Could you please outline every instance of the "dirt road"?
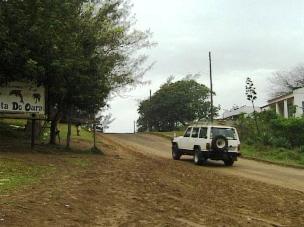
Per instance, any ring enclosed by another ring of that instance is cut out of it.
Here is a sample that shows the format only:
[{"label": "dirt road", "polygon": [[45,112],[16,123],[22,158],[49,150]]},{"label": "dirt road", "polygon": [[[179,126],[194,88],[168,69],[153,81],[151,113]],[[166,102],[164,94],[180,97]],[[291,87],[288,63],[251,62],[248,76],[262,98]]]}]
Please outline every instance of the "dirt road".
[{"label": "dirt road", "polygon": [[[0,159],[19,160],[34,165],[36,164],[50,166],[56,171],[45,176],[37,183],[17,190],[0,195],[0,226],[170,226],[303,226],[304,220],[304,193],[299,190],[294,190],[263,182],[252,180],[248,177],[240,177],[233,174],[227,173],[227,168],[220,165],[211,165],[207,167],[197,167],[189,161],[174,161],[168,158],[169,149],[168,141],[155,137],[123,135],[106,135],[99,137],[98,146],[102,147],[105,155],[76,154],[71,152],[65,153],[43,153],[4,152],[0,150]],[[72,145],[76,147],[89,148],[80,142]],[[243,160],[231,170],[243,168]]]},{"label": "dirt road", "polygon": [[[285,167],[249,160],[244,159],[240,159],[233,168],[228,168],[224,166],[222,162],[209,162],[206,167],[211,170],[224,174],[233,175],[239,176],[267,183],[281,186],[304,192],[304,169],[298,169]],[[136,149],[137,150],[146,154],[155,155],[168,159],[171,159],[171,145],[169,140],[158,136],[143,134],[108,134],[107,137],[122,145],[127,145]],[[182,159],[189,160],[189,164],[192,164],[189,157],[184,157]]]}]

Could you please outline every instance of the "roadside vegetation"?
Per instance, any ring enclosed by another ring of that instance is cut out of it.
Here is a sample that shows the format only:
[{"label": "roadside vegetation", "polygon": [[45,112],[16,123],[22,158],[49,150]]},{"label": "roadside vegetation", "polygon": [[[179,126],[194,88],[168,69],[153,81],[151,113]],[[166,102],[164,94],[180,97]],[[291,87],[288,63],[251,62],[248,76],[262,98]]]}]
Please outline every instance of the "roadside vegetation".
[{"label": "roadside vegetation", "polygon": [[9,0],[11,1],[0,1],[0,85],[15,81],[31,82],[39,86],[43,85],[46,89],[46,114],[51,126],[50,128],[49,143],[56,145],[57,129],[60,122],[63,118],[68,125],[66,137],[66,148],[70,147],[72,123],[87,122],[96,123],[94,116],[103,108],[107,106],[108,98],[127,86],[134,86],[142,83],[142,77],[151,65],[144,65],[148,57],[138,52],[152,46],[150,39],[152,34],[148,31],[142,31],[135,28],[135,19],[130,11],[131,7],[130,2],[123,0],[105,0],[97,1],[75,0],[59,0],[50,2],[46,1],[38,1],[34,3],[30,1]]},{"label": "roadside vegetation", "polygon": [[242,152],[245,156],[250,157],[286,164],[291,164],[304,165],[304,118],[299,118],[291,117],[287,119],[276,114],[275,111],[264,111],[266,112],[256,113],[257,121],[259,126],[259,130],[258,132],[255,126],[255,119],[251,116],[242,116],[236,120],[235,125],[238,129],[243,146]]},{"label": "roadside vegetation", "polygon": [[[40,182],[40,180],[46,176],[55,174],[58,170],[57,163],[52,164],[52,155],[62,154],[62,159],[66,166],[71,166],[71,168],[78,168],[82,169],[91,166],[90,157],[92,154],[91,149],[93,138],[92,133],[85,129],[81,130],[80,135],[82,136],[77,136],[76,127],[72,127],[71,144],[71,150],[66,149],[64,140],[55,146],[47,145],[38,145],[33,152],[30,148],[30,143],[29,136],[25,132],[26,120],[0,119],[0,152],[0,195],[12,192]],[[63,135],[67,132],[68,124],[59,124],[59,129]],[[33,161],[29,157],[32,155],[36,155],[38,160],[42,158],[44,160],[41,164],[39,161]],[[48,135],[44,135],[38,143],[48,142]],[[50,160],[45,162],[44,158],[45,155],[50,155]],[[100,141],[96,141],[98,146]],[[22,155],[26,153],[26,157]]]},{"label": "roadside vegetation", "polygon": [[[21,140],[24,140],[24,142],[29,143],[30,135],[30,133],[26,133],[26,128],[27,122],[26,120],[6,119],[0,119],[0,137],[2,138],[9,139],[7,140],[13,139],[13,140],[17,138]],[[75,141],[73,142],[80,140],[85,141],[89,143],[93,143],[93,135],[92,131],[89,131],[89,129],[84,127],[80,129],[80,134],[78,137],[77,133],[76,126],[71,128],[71,139]],[[68,131],[68,125],[63,123],[59,123],[58,126],[59,133],[61,144],[64,144],[66,140],[66,135]],[[48,143],[50,135],[48,128],[46,128],[37,136],[36,141],[38,143]]]},{"label": "roadside vegetation", "polygon": [[54,171],[54,167],[27,163],[21,160],[0,159],[0,195],[15,189],[20,189],[20,188],[30,184],[37,183],[42,176],[47,173]]},{"label": "roadside vegetation", "polygon": [[244,157],[257,159],[285,165],[289,165],[304,166],[304,152],[296,149],[289,149],[277,147],[269,146],[267,146],[259,144],[253,145],[243,144],[241,150],[243,158]]}]

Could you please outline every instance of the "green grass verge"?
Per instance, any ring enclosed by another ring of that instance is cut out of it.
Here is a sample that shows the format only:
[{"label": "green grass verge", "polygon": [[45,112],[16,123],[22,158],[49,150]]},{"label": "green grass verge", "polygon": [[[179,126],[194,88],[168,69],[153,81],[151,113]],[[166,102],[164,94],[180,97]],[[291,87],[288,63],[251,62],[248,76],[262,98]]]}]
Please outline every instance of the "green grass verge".
[{"label": "green grass verge", "polygon": [[296,150],[292,150],[283,148],[278,148],[259,145],[250,145],[242,144],[241,152],[244,157],[252,158],[257,159],[268,161],[275,163],[286,165],[293,165],[304,166],[304,153],[302,153]]},{"label": "green grass verge", "polygon": [[170,139],[174,137],[174,134],[176,134],[176,136],[180,136],[184,135],[184,131],[174,131],[176,132],[172,131],[174,132],[151,132],[148,134],[153,134],[159,136]]},{"label": "green grass verge", "polygon": [[0,194],[2,194],[15,189],[19,188],[23,186],[29,185],[39,181],[43,174],[54,170],[54,167],[48,166],[31,165],[20,161],[15,161],[3,159],[0,159]]},{"label": "green grass verge", "polygon": [[[77,141],[80,140],[92,143],[93,141],[93,136],[92,132],[89,132],[88,130],[81,128],[80,135],[81,136],[77,136],[77,131],[75,125],[72,125],[71,130],[71,140]],[[68,125],[63,123],[58,124],[58,128],[60,132],[60,138],[62,142],[60,143],[64,143],[65,140],[66,142],[68,127]],[[44,132],[41,139],[42,142],[47,143],[49,142],[49,134],[50,132],[48,127]]]},{"label": "green grass verge", "polygon": [[89,166],[90,165],[90,161],[87,159],[85,159],[81,157],[75,157],[73,158],[67,158],[66,161],[70,164],[84,168]]},{"label": "green grass verge", "polygon": [[25,122],[21,120],[5,120],[1,119],[0,122],[0,134],[1,138],[23,138],[25,137],[24,132],[24,127],[26,122]]},{"label": "green grass verge", "polygon": [[[6,119],[0,119],[0,137],[2,138],[13,139],[17,138],[21,139],[25,139],[26,137],[24,130],[24,128],[27,122],[26,120]],[[81,129],[80,134],[80,136],[77,136],[77,132],[76,128],[73,124],[72,127],[72,132],[71,139],[74,140],[80,140],[92,143],[93,141],[93,134],[87,130],[85,129]],[[68,127],[67,124],[59,124],[60,136],[62,141],[66,141],[67,131]],[[48,143],[49,139],[49,129],[46,129],[43,134],[41,140],[41,142]]]},{"label": "green grass verge", "polygon": [[[56,168],[50,165],[43,166],[38,164],[30,164],[21,160],[16,160],[0,158],[0,195],[32,184],[38,182],[45,174],[54,172]],[[13,151],[23,149],[23,143],[29,141],[24,132],[25,120],[6,120],[0,119],[0,149],[2,144],[1,141],[4,141],[5,147],[4,145],[5,151]],[[72,126],[72,141],[76,143],[75,147],[81,141],[93,143],[93,137],[91,132],[83,129],[81,131],[80,136],[77,136],[76,126]],[[91,164],[89,160],[81,155],[74,157],[66,159],[67,164],[85,168]],[[39,146],[35,149],[40,152],[55,153],[64,151],[64,147],[58,146],[50,146],[45,144],[44,146]],[[62,144],[65,142],[67,131],[67,124],[60,124],[59,127]],[[79,148],[81,150],[81,154],[97,153],[97,151],[92,152],[92,150],[83,150],[83,148]],[[45,135],[45,142],[48,143],[49,135]],[[76,154],[78,150],[73,150]]]},{"label": "green grass verge", "polygon": [[[71,135],[71,139],[73,140],[77,140],[81,139],[81,140],[89,142],[93,142],[93,133],[88,131],[87,130],[82,128],[80,132],[80,136],[77,136],[77,131],[75,126],[73,125],[72,124],[71,130],[72,134]],[[63,140],[65,140],[67,134],[68,128],[67,124],[59,124],[60,135]]]}]

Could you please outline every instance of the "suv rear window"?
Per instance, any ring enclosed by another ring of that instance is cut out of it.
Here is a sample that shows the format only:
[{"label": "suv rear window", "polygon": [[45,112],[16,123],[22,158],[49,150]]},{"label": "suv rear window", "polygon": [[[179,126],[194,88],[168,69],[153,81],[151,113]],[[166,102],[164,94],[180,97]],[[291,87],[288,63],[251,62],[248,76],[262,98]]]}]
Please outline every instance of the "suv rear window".
[{"label": "suv rear window", "polygon": [[211,131],[211,139],[215,137],[216,136],[220,135],[224,136],[229,140],[235,140],[237,139],[235,129],[231,128],[212,128]]}]

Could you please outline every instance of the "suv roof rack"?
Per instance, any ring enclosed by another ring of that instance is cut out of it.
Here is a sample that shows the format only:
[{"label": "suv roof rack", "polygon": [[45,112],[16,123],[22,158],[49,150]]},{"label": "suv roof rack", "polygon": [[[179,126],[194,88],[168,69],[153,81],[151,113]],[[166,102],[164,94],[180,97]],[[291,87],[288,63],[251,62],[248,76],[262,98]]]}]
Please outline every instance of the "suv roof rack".
[{"label": "suv roof rack", "polygon": [[225,120],[219,119],[215,119],[213,123],[212,123],[208,120],[203,120],[193,121],[192,124],[189,125],[208,125],[206,126],[212,125],[227,126],[231,126],[231,122]]}]

